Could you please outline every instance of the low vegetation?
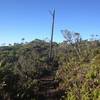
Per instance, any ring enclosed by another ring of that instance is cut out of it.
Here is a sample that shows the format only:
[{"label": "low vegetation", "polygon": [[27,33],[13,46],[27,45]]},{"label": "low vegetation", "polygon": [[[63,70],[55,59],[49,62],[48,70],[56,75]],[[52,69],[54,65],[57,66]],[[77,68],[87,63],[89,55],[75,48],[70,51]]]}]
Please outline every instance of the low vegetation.
[{"label": "low vegetation", "polygon": [[[64,92],[60,99],[65,100],[100,100],[100,40],[82,40],[79,33],[74,33],[67,30],[63,30],[62,32],[65,38],[65,41],[59,44],[55,42],[53,44],[53,53],[54,59],[53,57],[54,64],[55,62],[58,64],[58,68],[53,76],[56,80],[59,80],[59,88],[64,90]],[[50,43],[45,41],[37,39],[29,43],[16,44],[2,47],[1,45],[0,50],[0,100],[37,100],[36,91],[38,94],[40,83],[39,85],[38,79],[42,76],[48,71],[49,71],[53,72],[54,68],[50,67],[48,63],[49,63],[48,54],[49,56],[49,49]]]}]

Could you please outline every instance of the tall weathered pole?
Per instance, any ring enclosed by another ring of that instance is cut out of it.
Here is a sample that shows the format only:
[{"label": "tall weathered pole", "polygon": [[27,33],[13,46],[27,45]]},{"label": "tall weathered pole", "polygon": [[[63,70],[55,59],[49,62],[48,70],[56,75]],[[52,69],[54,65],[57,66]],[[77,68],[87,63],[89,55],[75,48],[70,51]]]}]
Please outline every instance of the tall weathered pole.
[{"label": "tall weathered pole", "polygon": [[54,28],[55,16],[55,9],[52,14],[51,12],[52,20],[52,29],[51,38],[50,45],[50,49],[49,58],[51,62],[53,58],[53,49],[52,51],[53,47],[52,48],[53,44],[53,40]]}]

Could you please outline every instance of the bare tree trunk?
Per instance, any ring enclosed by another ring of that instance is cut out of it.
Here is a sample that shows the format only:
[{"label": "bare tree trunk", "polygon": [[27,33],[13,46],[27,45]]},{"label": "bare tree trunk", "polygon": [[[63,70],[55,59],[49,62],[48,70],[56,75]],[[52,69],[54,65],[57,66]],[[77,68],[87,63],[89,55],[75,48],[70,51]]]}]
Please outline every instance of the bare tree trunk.
[{"label": "bare tree trunk", "polygon": [[52,49],[53,47],[52,48],[53,44],[53,39],[54,29],[54,25],[55,15],[55,11],[54,9],[52,16],[53,17],[52,28],[51,38],[50,47],[49,60],[52,61],[53,57]]}]

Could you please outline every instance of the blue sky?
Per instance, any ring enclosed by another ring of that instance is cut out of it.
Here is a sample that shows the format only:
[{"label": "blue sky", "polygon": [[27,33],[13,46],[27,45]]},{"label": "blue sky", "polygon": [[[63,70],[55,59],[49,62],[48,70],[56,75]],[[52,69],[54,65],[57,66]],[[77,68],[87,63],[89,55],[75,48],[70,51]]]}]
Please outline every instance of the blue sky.
[{"label": "blue sky", "polygon": [[50,38],[51,30],[51,26],[52,18],[49,13],[49,10],[52,10],[54,7],[56,11],[55,29],[54,40],[57,41],[63,41],[64,39],[61,33],[61,30],[65,29],[69,29],[69,30],[81,33],[81,34],[83,38],[87,38],[92,34],[100,33],[100,27],[99,29],[100,23],[100,0],[0,0],[0,44],[4,43],[9,44],[7,43],[21,42],[21,38],[25,37],[26,41],[30,41],[36,38],[43,39]]}]

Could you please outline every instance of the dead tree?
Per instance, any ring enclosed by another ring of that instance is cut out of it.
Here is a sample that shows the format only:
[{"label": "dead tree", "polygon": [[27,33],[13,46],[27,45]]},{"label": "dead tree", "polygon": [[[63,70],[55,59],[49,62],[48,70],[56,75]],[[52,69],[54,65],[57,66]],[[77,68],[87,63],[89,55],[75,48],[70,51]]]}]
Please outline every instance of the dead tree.
[{"label": "dead tree", "polygon": [[52,62],[53,58],[53,39],[54,31],[54,27],[55,15],[55,9],[52,14],[50,11],[50,15],[51,14],[53,20],[52,21],[52,31],[51,35],[50,48],[49,57],[49,61]]}]

